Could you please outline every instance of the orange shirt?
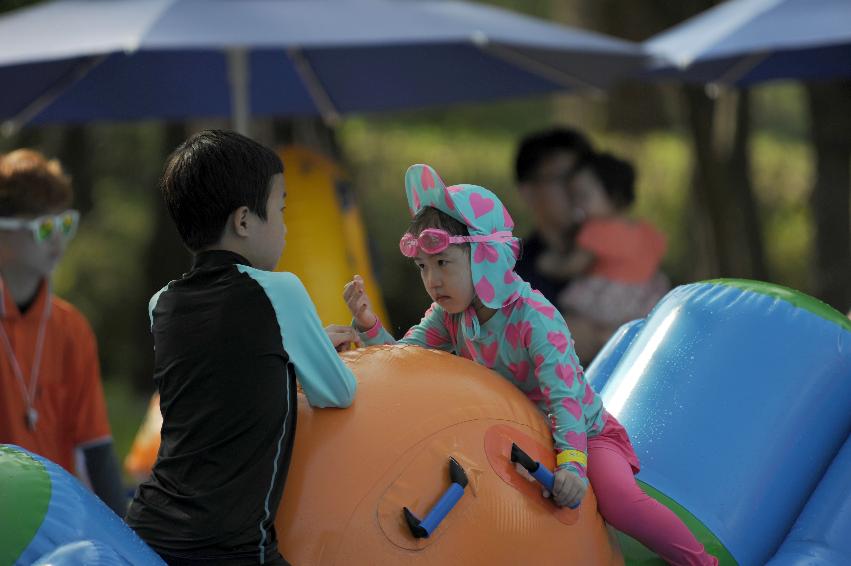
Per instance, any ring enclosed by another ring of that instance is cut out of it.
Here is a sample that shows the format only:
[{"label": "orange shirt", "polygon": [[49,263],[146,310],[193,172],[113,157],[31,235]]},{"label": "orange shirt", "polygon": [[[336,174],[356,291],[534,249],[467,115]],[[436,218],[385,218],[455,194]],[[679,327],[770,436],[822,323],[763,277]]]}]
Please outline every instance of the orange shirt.
[{"label": "orange shirt", "polygon": [[642,221],[630,221],[618,218],[588,220],[577,235],[577,245],[594,254],[595,258],[590,274],[616,281],[628,283],[645,283],[658,270],[666,250],[666,240],[664,235],[649,223]]},{"label": "orange shirt", "polygon": [[30,431],[26,421],[27,403],[6,348],[0,342],[0,443],[16,444],[51,460],[71,472],[75,472],[75,449],[112,439],[100,377],[96,340],[87,320],[73,306],[53,295],[48,296],[46,284],[42,284],[35,300],[23,316],[7,292],[0,298],[5,306],[2,324],[29,389],[39,326],[47,299],[51,302],[49,318],[47,322],[34,404],[38,417],[35,429]]}]

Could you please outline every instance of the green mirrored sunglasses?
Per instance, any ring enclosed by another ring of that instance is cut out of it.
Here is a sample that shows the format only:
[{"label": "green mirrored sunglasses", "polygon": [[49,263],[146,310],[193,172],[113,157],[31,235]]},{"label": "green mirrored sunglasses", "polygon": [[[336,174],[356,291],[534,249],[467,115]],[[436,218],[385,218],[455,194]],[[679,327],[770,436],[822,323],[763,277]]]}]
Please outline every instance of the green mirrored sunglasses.
[{"label": "green mirrored sunglasses", "polygon": [[79,220],[79,211],[70,209],[55,215],[44,215],[33,219],[13,218],[0,218],[0,230],[17,230],[26,228],[31,231],[36,242],[42,243],[57,235],[68,241],[75,235]]}]

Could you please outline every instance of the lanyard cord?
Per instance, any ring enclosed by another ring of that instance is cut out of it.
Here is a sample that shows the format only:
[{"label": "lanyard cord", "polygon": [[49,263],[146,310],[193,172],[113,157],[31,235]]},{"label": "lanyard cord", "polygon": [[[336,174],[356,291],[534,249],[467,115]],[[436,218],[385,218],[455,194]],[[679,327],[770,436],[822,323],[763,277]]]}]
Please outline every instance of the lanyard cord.
[{"label": "lanyard cord", "polygon": [[[28,387],[21,368],[3,324],[0,321],[0,336],[8,355],[12,369],[20,386],[22,394],[26,404],[26,416],[29,427],[34,430],[38,414],[34,407],[37,385],[43,350],[46,327],[50,312],[50,289],[48,284],[46,291],[45,304],[42,310],[42,315],[40,320]],[[5,299],[4,294],[5,288],[0,278],[0,316],[5,315]]]}]

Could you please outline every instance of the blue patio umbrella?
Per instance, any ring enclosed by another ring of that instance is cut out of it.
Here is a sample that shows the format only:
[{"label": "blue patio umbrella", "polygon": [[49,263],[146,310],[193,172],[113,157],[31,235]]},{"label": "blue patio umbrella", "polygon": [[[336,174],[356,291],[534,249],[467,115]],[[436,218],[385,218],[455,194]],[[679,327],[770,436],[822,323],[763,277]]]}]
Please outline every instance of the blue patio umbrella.
[{"label": "blue patio umbrella", "polygon": [[643,44],[648,52],[657,58],[655,76],[670,77],[697,82],[744,85],[776,79],[827,79],[851,76],[851,0],[730,0],[649,39]]},{"label": "blue patio umbrella", "polygon": [[245,130],[248,116],[323,115],[328,121],[347,113],[413,108],[457,102],[490,100],[579,88],[601,88],[641,67],[645,58],[639,45],[482,5],[445,1],[327,0],[74,0],[51,2],[0,16],[0,118],[10,130],[29,123],[233,116],[237,129]]}]

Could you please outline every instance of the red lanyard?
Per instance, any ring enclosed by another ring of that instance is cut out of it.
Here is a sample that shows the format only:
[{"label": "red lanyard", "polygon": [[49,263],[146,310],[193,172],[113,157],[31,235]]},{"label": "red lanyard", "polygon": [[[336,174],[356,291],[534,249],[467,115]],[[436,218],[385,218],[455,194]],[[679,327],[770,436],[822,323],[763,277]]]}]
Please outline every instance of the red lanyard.
[{"label": "red lanyard", "polygon": [[[48,285],[46,291],[45,303],[40,320],[28,387],[16,355],[1,320],[0,323],[0,338],[8,355],[10,365],[19,383],[26,406],[25,420],[30,431],[35,431],[38,419],[38,412],[35,408],[35,399],[44,344],[45,332],[50,313],[50,289]],[[5,302],[4,293],[5,289],[2,280],[0,280],[0,317],[5,316]]]}]

